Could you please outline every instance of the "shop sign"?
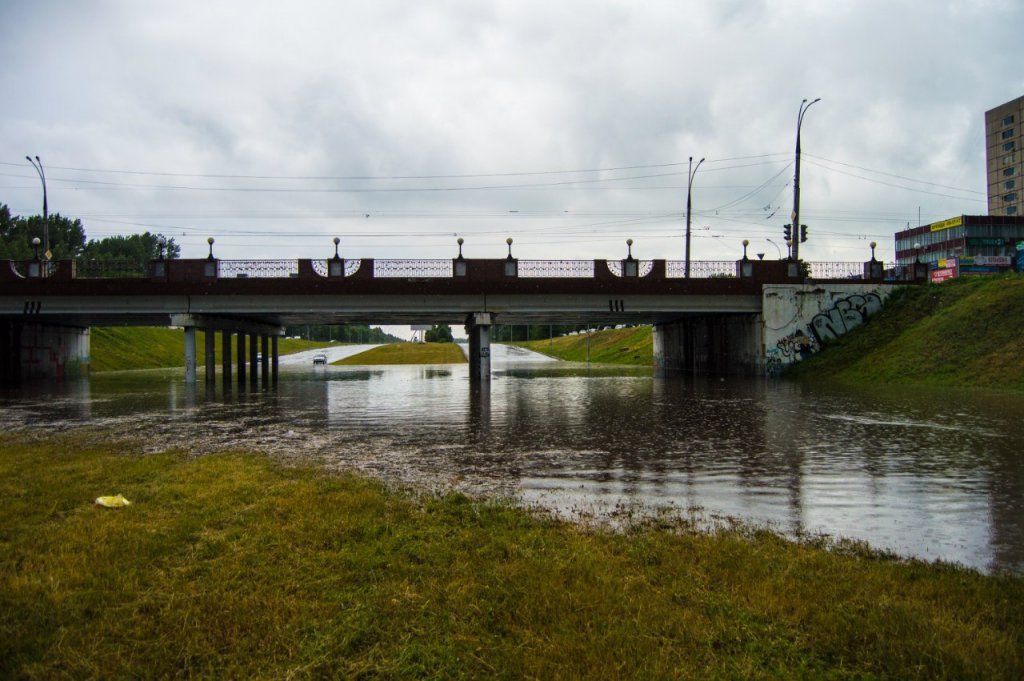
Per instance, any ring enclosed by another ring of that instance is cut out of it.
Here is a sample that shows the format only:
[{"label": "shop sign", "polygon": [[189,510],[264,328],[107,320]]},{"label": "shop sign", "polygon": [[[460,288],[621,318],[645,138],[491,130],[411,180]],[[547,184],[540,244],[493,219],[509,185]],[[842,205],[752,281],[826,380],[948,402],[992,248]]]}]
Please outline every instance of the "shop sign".
[{"label": "shop sign", "polygon": [[961,267],[959,271],[961,275],[970,275],[993,274],[1000,272],[1000,268],[987,266],[968,266],[966,267]]},{"label": "shop sign", "polygon": [[1004,245],[1004,239],[996,237],[967,237],[967,245],[970,246],[982,247],[987,246],[1000,246]]},{"label": "shop sign", "polygon": [[980,255],[973,258],[973,265],[1007,267],[1012,264],[1012,260],[1010,256],[984,256]]},{"label": "shop sign", "polygon": [[947,258],[945,259],[939,259],[936,267],[940,269],[945,268],[955,268],[957,265],[957,258]]},{"label": "shop sign", "polygon": [[959,216],[954,218],[949,219],[939,222],[933,223],[929,225],[931,232],[939,231],[963,225],[963,216]]},{"label": "shop sign", "polygon": [[945,268],[943,269],[938,269],[930,271],[930,281],[933,283],[940,283],[956,277],[955,270],[950,268]]}]

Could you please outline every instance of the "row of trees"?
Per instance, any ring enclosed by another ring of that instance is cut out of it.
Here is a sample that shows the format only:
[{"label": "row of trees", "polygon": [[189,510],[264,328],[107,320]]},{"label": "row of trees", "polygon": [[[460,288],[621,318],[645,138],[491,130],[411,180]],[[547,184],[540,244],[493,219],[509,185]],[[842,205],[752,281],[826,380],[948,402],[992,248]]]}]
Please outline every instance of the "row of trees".
[{"label": "row of trees", "polygon": [[[85,230],[81,220],[64,217],[58,213],[49,215],[47,220],[51,255],[52,260],[72,259],[111,262],[115,261],[136,264],[143,270],[150,259],[157,258],[162,251],[164,258],[180,258],[180,247],[173,239],[148,232],[126,236],[116,236],[87,240]],[[38,256],[32,244],[33,237],[42,239],[44,231],[43,217],[38,215],[29,217],[13,216],[7,205],[0,203],[0,260],[28,260]],[[38,257],[45,257],[40,250]]]},{"label": "row of trees", "polygon": [[430,330],[425,331],[424,336],[425,342],[437,342],[441,343],[454,341],[453,335],[450,326],[446,325],[433,325]]},{"label": "row of trees", "polygon": [[308,340],[323,341],[334,341],[350,343],[386,343],[401,342],[401,339],[385,332],[379,328],[362,325],[352,324],[348,325],[302,325],[286,327],[286,336],[299,336]]}]

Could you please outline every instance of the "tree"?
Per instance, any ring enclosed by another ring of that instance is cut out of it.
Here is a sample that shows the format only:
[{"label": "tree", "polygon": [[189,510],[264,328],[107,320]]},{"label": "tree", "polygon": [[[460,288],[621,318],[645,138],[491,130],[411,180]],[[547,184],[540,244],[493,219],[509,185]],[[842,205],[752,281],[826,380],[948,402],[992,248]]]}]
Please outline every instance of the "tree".
[{"label": "tree", "polygon": [[430,329],[425,332],[425,342],[454,342],[452,331],[448,325],[433,325]]},{"label": "tree", "polygon": [[[33,238],[43,239],[44,225],[42,216],[18,217],[12,216],[7,206],[0,203],[0,259],[19,260],[28,260],[35,256],[35,249],[31,243]],[[85,232],[80,219],[71,220],[56,213],[48,217],[48,228],[52,260],[75,258],[80,255],[85,245]]]},{"label": "tree", "polygon": [[177,259],[180,255],[180,247],[175,243],[173,238],[167,240],[163,235],[153,234],[148,231],[142,234],[135,234],[127,236],[113,236],[98,240],[91,240],[86,244],[81,256],[86,259],[100,261],[128,261],[139,265],[144,268],[150,260],[158,258],[161,252],[161,239],[165,243],[163,250],[164,257],[168,259]]}]

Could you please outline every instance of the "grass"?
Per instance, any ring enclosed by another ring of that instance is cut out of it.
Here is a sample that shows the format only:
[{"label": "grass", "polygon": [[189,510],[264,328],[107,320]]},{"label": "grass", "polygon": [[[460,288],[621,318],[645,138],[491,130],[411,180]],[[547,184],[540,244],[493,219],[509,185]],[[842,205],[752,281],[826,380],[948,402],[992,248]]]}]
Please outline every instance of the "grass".
[{"label": "grass", "polygon": [[964,277],[941,284],[902,288],[892,295],[881,312],[856,329],[826,346],[822,352],[794,366],[790,374],[801,377],[833,378],[848,382],[1024,389],[1024,276],[1014,274],[995,277]]},{"label": "grass", "polygon": [[333,362],[334,365],[386,365],[409,364],[455,364],[468,362],[465,355],[456,343],[395,343],[377,347],[361,353]]},{"label": "grass", "polygon": [[[184,330],[159,327],[94,327],[90,334],[91,371],[96,372],[180,367],[184,367]],[[279,354],[288,354],[333,345],[326,342],[315,342],[296,339],[280,339],[279,344]],[[203,331],[197,331],[197,357],[200,363],[204,362],[205,335]],[[216,357],[219,366],[221,360],[221,340],[218,335],[216,345]],[[232,347],[233,360],[237,362],[236,352],[237,346],[233,338]]]},{"label": "grass", "polygon": [[[951,566],[891,560],[850,545],[841,551],[785,541],[770,533],[728,529],[703,534],[669,521],[612,532],[541,518],[506,503],[475,501],[457,494],[417,496],[351,475],[331,475],[310,467],[283,467],[263,457],[231,452],[197,458],[174,452],[139,457],[139,445],[70,435],[46,441],[0,434],[0,678],[66,678],[787,678],[1018,679],[1024,671],[1024,580],[1017,576],[987,576]],[[123,493],[134,504],[119,510],[100,509],[90,503],[97,495]]]},{"label": "grass", "polygon": [[[590,334],[589,361],[596,363],[606,363],[650,366],[653,360],[652,326],[641,326],[628,328],[597,331]],[[513,343],[513,344],[566,361],[584,362],[588,361],[587,334],[565,336],[552,339]]]}]

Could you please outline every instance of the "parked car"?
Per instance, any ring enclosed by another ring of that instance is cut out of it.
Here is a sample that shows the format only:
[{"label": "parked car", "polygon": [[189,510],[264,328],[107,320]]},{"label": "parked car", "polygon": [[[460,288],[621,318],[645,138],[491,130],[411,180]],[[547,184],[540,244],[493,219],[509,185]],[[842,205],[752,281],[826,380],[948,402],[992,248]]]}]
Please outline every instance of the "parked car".
[{"label": "parked car", "polygon": [[325,353],[317,353],[313,358],[313,365],[327,365],[327,357]]}]

